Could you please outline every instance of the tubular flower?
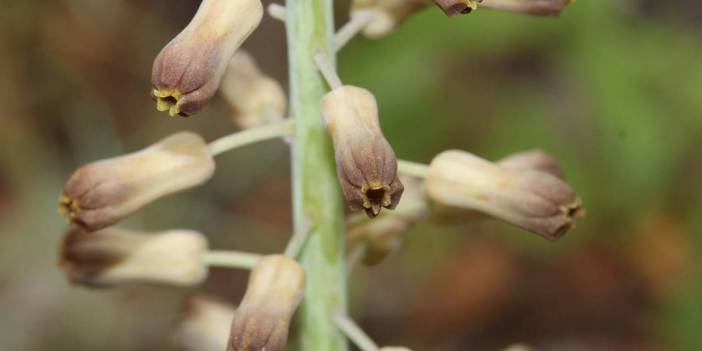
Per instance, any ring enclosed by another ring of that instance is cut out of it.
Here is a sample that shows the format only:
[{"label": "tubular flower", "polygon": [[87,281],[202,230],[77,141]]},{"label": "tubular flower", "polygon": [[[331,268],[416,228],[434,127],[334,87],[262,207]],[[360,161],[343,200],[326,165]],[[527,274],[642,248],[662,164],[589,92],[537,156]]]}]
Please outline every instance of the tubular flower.
[{"label": "tubular flower", "polygon": [[568,5],[574,1],[572,0],[483,0],[481,7],[535,16],[558,16],[563,9]]},{"label": "tubular flower", "polygon": [[405,186],[403,201],[395,211],[383,213],[375,219],[369,219],[364,216],[354,216],[347,221],[348,227],[348,239],[349,251],[353,252],[358,247],[365,247],[363,259],[365,265],[375,265],[397,249],[401,243],[403,235],[413,228],[415,224],[426,217],[428,209],[423,187],[419,180],[408,177],[401,177],[402,181]]},{"label": "tubular flower", "polygon": [[530,150],[516,153],[496,161],[499,166],[515,170],[533,170],[548,173],[560,179],[564,179],[563,171],[555,158],[541,150]]},{"label": "tubular flower", "polygon": [[335,152],[338,178],[347,203],[353,211],[365,210],[369,217],[377,217],[382,207],[394,209],[399,202],[404,188],[397,176],[397,162],[394,152],[381,131],[378,119],[378,111],[375,98],[368,90],[348,85],[337,88],[326,94],[322,100],[322,111],[326,127],[332,138]]},{"label": "tubular flower", "polygon": [[282,120],[286,113],[287,105],[286,95],[280,83],[261,72],[253,57],[241,49],[232,57],[221,84],[221,93],[235,111],[233,118],[236,124],[244,129]]},{"label": "tubular flower", "polygon": [[143,150],[118,157],[94,162],[79,168],[69,179],[60,198],[60,211],[66,214],[71,222],[78,224],[89,230],[97,230],[113,224],[141,207],[162,196],[198,185],[209,179],[214,172],[215,164],[204,140],[198,135],[188,132],[182,132],[170,136]]},{"label": "tubular flower", "polygon": [[207,277],[207,267],[201,263],[200,255],[207,250],[208,244],[203,235],[197,232],[185,230],[173,230],[156,233],[143,233],[114,228],[110,228],[95,232],[88,232],[78,226],[72,226],[64,236],[60,256],[60,264],[71,283],[89,286],[110,286],[133,283],[158,283],[182,286],[197,285]]},{"label": "tubular flower", "polygon": [[151,80],[153,87],[151,94],[159,111],[167,111],[171,116],[178,115],[186,117],[199,111],[210,100],[217,90],[228,63],[234,53],[260,23],[263,13],[263,8],[260,0],[203,0],[195,16],[182,32],[181,32],[163,48],[154,61]]},{"label": "tubular flower", "polygon": [[221,351],[226,349],[229,333],[229,326],[235,314],[235,310],[234,306],[209,298],[203,297],[196,297],[188,301],[185,312],[183,316],[176,327],[172,336],[172,342],[178,350],[187,351]]},{"label": "tubular flower", "polygon": [[365,12],[372,11],[373,13],[372,18],[364,28],[363,33],[366,37],[375,38],[384,36],[393,31],[407,19],[415,13],[426,8],[431,4],[431,0],[352,0],[350,17],[358,16]]},{"label": "tubular flower", "polygon": [[550,174],[538,171],[509,169],[484,160],[467,152],[452,150],[437,155],[430,164],[426,181],[427,197],[435,204],[437,209],[468,210],[482,212],[538,234],[549,240],[556,240],[575,226],[575,222],[585,214],[580,202],[573,191],[566,183]]},{"label": "tubular flower", "polygon": [[227,351],[247,351],[252,350],[283,351],[287,342],[288,332],[290,321],[303,296],[305,275],[303,267],[294,260],[282,255],[271,255],[261,258],[252,271],[245,295],[235,314],[231,327],[231,332]]}]

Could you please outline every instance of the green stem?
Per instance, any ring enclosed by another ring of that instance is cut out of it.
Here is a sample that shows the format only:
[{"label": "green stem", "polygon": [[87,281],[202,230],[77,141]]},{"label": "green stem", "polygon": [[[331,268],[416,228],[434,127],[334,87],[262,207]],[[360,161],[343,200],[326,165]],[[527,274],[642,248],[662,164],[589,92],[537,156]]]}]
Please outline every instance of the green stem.
[{"label": "green stem", "polygon": [[251,269],[256,265],[258,261],[262,256],[258,254],[252,253],[233,251],[209,251],[202,254],[201,259],[203,263],[209,266],[230,268]]},{"label": "green stem", "polygon": [[208,144],[209,151],[212,156],[216,156],[226,151],[253,143],[285,136],[290,134],[292,121],[288,119],[282,121],[248,129],[225,136],[213,141]]},{"label": "green stem", "polygon": [[290,80],[290,99],[291,115],[295,118],[294,139],[292,150],[293,204],[294,232],[299,233],[309,230],[309,236],[299,257],[306,271],[306,292],[297,314],[299,335],[297,350],[345,351],[349,348],[342,333],[335,328],[331,317],[334,311],[346,311],[346,274],[345,267],[343,207],[341,193],[336,177],[332,144],[324,128],[320,108],[320,101],[325,92],[324,83],[315,65],[314,54],[321,50],[334,65],[333,24],[332,0],[286,0],[286,25],[288,41]]}]

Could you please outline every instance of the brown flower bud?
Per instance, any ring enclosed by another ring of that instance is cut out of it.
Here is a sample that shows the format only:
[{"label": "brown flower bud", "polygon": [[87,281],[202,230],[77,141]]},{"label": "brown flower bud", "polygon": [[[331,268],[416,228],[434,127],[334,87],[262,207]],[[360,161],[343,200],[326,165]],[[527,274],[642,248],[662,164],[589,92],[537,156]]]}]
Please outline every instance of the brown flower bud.
[{"label": "brown flower bud", "polygon": [[384,212],[374,219],[370,219],[365,216],[353,216],[347,221],[348,227],[348,239],[349,253],[360,247],[365,248],[363,259],[365,265],[375,265],[397,249],[401,243],[404,234],[411,230],[417,222],[426,217],[428,208],[422,184],[418,179],[409,177],[401,177],[402,182],[405,186],[402,203],[398,205],[397,210],[390,212]]},{"label": "brown flower bud", "polygon": [[399,202],[404,188],[397,176],[397,162],[394,152],[381,131],[378,119],[378,111],[375,98],[368,90],[348,85],[337,88],[326,94],[322,101],[322,111],[327,129],[332,138],[335,152],[338,178],[348,205],[354,211],[365,210],[369,217],[376,217],[382,208],[394,209]]},{"label": "brown flower bud", "polygon": [[154,61],[152,73],[152,97],[156,102],[158,111],[167,111],[172,116],[177,114],[185,117],[197,112],[210,100],[217,90],[228,63],[234,53],[259,24],[263,14],[263,8],[260,0],[239,0],[233,1],[203,0],[195,16],[184,30],[163,48]]},{"label": "brown flower bud", "polygon": [[209,179],[214,171],[215,163],[208,151],[207,144],[200,136],[189,132],[182,132],[170,136],[143,150],[118,157],[94,162],[80,168],[68,179],[60,200],[60,210],[67,215],[72,222],[91,230],[97,230],[113,224],[141,207],[162,196],[198,185]]},{"label": "brown flower bud", "polygon": [[294,260],[282,255],[270,255],[262,257],[252,271],[245,295],[235,314],[232,324],[228,347],[228,351],[249,351],[254,350],[283,351],[287,342],[290,321],[303,296],[305,275],[303,267]]},{"label": "brown flower bud", "polygon": [[230,324],[235,314],[235,310],[234,306],[210,298],[202,297],[196,297],[189,300],[183,316],[177,325],[172,336],[172,342],[176,349],[184,351],[221,351],[226,349],[229,335],[229,330]]},{"label": "brown flower bud", "polygon": [[565,6],[569,5],[574,0],[483,0],[481,7],[529,15],[538,16],[558,16]]},{"label": "brown flower bud", "polygon": [[487,214],[538,234],[550,240],[558,239],[574,226],[576,221],[584,215],[584,210],[581,206],[581,202],[571,188],[561,180],[547,173],[530,170],[514,170],[499,166],[466,152],[451,150],[437,155],[429,166],[426,182],[427,193],[430,200],[440,207],[451,209],[473,210]]},{"label": "brown flower bud", "polygon": [[363,27],[363,34],[368,37],[373,38],[383,37],[393,31],[407,19],[414,14],[426,8],[431,5],[431,0],[352,0],[350,17],[361,16],[364,12],[373,11],[372,19]]},{"label": "brown flower bud", "polygon": [[515,170],[533,170],[548,173],[560,179],[564,178],[562,169],[555,158],[541,150],[529,150],[512,154],[496,162],[499,166]]},{"label": "brown flower bud", "polygon": [[233,118],[236,124],[244,129],[258,126],[282,120],[286,113],[287,103],[285,92],[279,83],[261,72],[253,57],[244,50],[240,50],[232,57],[221,84],[221,93],[225,99],[235,111]]},{"label": "brown flower bud", "polygon": [[109,286],[133,283],[158,283],[182,286],[197,285],[207,277],[207,267],[201,262],[200,255],[206,251],[208,245],[204,236],[197,232],[185,230],[173,230],[157,233],[142,233],[114,228],[110,228],[95,232],[88,232],[77,226],[72,226],[64,236],[60,256],[60,263],[70,281],[74,284],[90,286]]},{"label": "brown flower bud", "polygon": [[450,17],[460,14],[466,14],[470,13],[478,8],[478,3],[483,0],[433,0],[436,5],[443,10],[445,14]]}]

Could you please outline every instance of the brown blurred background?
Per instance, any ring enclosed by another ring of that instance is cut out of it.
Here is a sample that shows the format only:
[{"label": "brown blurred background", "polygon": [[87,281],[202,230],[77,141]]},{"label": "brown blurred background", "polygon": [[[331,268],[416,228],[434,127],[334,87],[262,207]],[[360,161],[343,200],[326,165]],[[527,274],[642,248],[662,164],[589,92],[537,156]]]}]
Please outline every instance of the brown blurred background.
[{"label": "brown blurred background", "polygon": [[[417,350],[498,350],[514,342],[525,342],[539,350],[702,350],[702,3],[695,1],[627,1],[579,0],[555,20],[484,11],[448,20],[434,7],[411,19],[390,37],[374,41],[358,38],[340,53],[340,70],[344,81],[371,89],[379,100],[384,131],[399,157],[424,162],[446,148],[461,148],[493,160],[524,149],[541,148],[561,159],[568,180],[584,200],[589,216],[556,244],[495,221],[450,227],[423,224],[410,233],[400,251],[375,269],[359,268],[351,277],[352,313],[380,344],[402,344]],[[199,290],[237,303],[245,288],[246,272],[214,270],[202,289],[141,287],[94,291],[69,286],[56,264],[56,251],[66,221],[56,213],[56,200],[65,179],[81,164],[139,149],[177,130],[196,130],[209,140],[236,130],[227,105],[219,97],[199,115],[188,119],[170,118],[156,111],[148,96],[151,62],[162,46],[186,24],[199,3],[195,1],[36,0],[3,2],[0,16],[0,350],[165,350],[169,333],[185,297]],[[191,228],[207,233],[213,247],[275,253],[284,246],[291,226],[288,150],[284,144],[270,141],[219,156],[216,176],[204,186],[156,201],[125,222],[126,226],[146,229]],[[286,47],[283,24],[267,18],[244,46],[257,56],[265,72],[286,81]],[[337,2],[337,24],[346,21],[347,2]]]}]

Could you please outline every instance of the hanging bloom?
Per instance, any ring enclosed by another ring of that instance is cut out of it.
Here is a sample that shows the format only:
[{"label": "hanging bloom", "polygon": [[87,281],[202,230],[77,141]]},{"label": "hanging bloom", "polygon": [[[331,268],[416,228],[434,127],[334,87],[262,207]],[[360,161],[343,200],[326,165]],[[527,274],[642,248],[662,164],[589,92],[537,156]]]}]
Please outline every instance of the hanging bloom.
[{"label": "hanging bloom", "polygon": [[172,336],[172,343],[178,350],[187,351],[221,351],[226,349],[229,335],[229,330],[230,324],[235,314],[235,307],[229,304],[224,303],[211,298],[199,296],[188,301],[185,313],[177,325]]},{"label": "hanging bloom", "polygon": [[271,255],[262,257],[252,271],[245,295],[235,314],[231,327],[231,332],[227,351],[247,351],[252,350],[283,351],[287,342],[288,332],[290,321],[303,296],[305,275],[303,267],[294,260],[282,255]]},{"label": "hanging bloom", "polygon": [[89,286],[110,286],[133,283],[157,283],[184,286],[197,285],[207,277],[207,268],[201,261],[200,257],[207,249],[208,245],[204,236],[197,232],[186,230],[173,230],[156,233],[144,233],[115,228],[110,228],[95,232],[88,232],[77,226],[71,226],[63,238],[60,256],[60,264],[71,283]]},{"label": "hanging bloom", "polygon": [[167,111],[171,116],[178,115],[186,117],[197,112],[212,98],[219,86],[222,77],[233,54],[255,29],[260,23],[263,13],[263,8],[260,0],[239,0],[233,1],[203,0],[195,16],[184,30],[163,48],[154,61],[151,80],[153,87],[151,94],[159,111]]},{"label": "hanging bloom", "polygon": [[478,211],[503,220],[527,230],[534,232],[550,240],[558,239],[574,226],[577,219],[581,218],[584,214],[581,202],[571,188],[561,180],[547,173],[530,170],[515,170],[499,166],[466,152],[451,150],[437,155],[430,164],[426,181],[427,194],[430,200],[437,205],[445,208]]},{"label": "hanging bloom", "polygon": [[214,171],[215,164],[204,140],[198,135],[188,132],[182,132],[170,136],[143,150],[122,156],[91,163],[80,168],[70,177],[64,188],[63,194],[60,198],[60,210],[68,216],[71,222],[78,224],[89,230],[97,230],[115,223],[141,207],[160,197],[201,184],[210,178]]},{"label": "hanging bloom", "polygon": [[548,173],[560,179],[564,178],[562,169],[555,158],[541,150],[530,150],[526,151],[515,153],[497,161],[497,165],[514,170],[533,170]]},{"label": "hanging bloom", "polygon": [[384,36],[395,30],[400,25],[408,18],[417,12],[426,8],[431,5],[431,0],[352,0],[350,17],[353,18],[361,16],[373,16],[363,28],[363,34],[368,37],[372,38],[376,38]]},{"label": "hanging bloom", "polygon": [[326,94],[322,101],[322,111],[326,127],[332,138],[335,152],[338,178],[348,205],[354,211],[365,210],[369,217],[376,217],[382,208],[394,209],[399,202],[404,188],[397,176],[397,162],[394,152],[381,131],[378,119],[378,111],[375,98],[368,90],[348,85],[337,88]]},{"label": "hanging bloom", "polygon": [[483,0],[480,6],[487,8],[536,16],[558,16],[565,6],[569,5],[574,0]]},{"label": "hanging bloom", "polygon": [[348,240],[349,252],[353,252],[358,249],[364,249],[363,263],[367,265],[375,265],[397,249],[401,243],[404,234],[411,230],[415,224],[426,217],[428,210],[427,204],[422,184],[418,179],[409,177],[401,177],[402,182],[405,186],[402,202],[395,211],[383,213],[375,219],[370,219],[365,216],[353,216],[347,221],[348,227]]},{"label": "hanging bloom", "polygon": [[221,94],[235,111],[233,118],[236,124],[242,128],[250,128],[282,120],[286,114],[287,102],[285,93],[280,83],[261,72],[253,57],[243,50],[238,50],[231,59],[221,84]]}]

